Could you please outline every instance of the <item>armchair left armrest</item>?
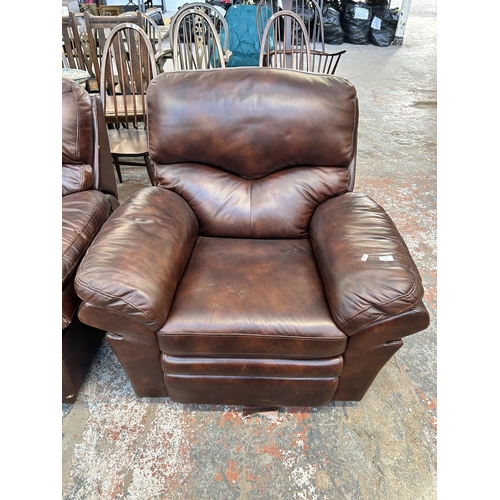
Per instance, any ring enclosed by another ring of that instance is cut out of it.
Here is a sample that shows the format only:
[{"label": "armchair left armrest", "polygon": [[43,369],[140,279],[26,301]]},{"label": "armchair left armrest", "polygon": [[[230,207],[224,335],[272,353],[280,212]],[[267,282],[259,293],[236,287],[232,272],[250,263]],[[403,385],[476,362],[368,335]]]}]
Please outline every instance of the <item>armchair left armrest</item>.
[{"label": "armchair left armrest", "polygon": [[[75,289],[83,304],[79,313],[81,321],[98,328],[116,333],[132,334],[138,331],[145,335],[158,330],[162,327],[170,310],[176,288],[183,273],[198,234],[198,221],[188,204],[176,193],[160,187],[148,187],[136,192],[112,214],[95,239],[81,262],[75,280]],[[96,308],[104,312],[99,316],[95,313]],[[90,305],[93,309],[87,313]]]}]

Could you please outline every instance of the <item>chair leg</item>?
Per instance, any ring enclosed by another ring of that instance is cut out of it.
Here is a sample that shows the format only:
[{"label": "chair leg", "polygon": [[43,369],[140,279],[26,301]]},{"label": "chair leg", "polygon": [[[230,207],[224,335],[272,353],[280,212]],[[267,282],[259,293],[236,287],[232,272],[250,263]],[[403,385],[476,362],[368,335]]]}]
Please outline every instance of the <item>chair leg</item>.
[{"label": "chair leg", "polygon": [[117,157],[113,156],[113,161],[117,174],[118,178],[120,183],[123,183],[121,172],[121,170],[118,159]]},{"label": "chair leg", "polygon": [[150,181],[153,186],[157,185],[155,183],[154,168],[148,154],[146,154],[145,156],[144,154],[144,159],[146,166],[148,174]]}]

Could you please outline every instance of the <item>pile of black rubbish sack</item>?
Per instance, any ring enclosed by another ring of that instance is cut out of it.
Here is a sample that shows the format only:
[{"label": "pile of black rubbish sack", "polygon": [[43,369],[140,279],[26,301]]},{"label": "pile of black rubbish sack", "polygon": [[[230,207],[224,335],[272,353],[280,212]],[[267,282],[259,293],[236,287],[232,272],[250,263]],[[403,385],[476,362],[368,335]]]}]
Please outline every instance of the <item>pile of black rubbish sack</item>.
[{"label": "pile of black rubbish sack", "polygon": [[324,0],[322,11],[324,27],[324,43],[335,45],[346,43],[365,45],[370,44],[383,47],[391,45],[394,40],[399,16],[399,8],[391,9],[389,0],[368,0],[362,1],[340,0]]}]

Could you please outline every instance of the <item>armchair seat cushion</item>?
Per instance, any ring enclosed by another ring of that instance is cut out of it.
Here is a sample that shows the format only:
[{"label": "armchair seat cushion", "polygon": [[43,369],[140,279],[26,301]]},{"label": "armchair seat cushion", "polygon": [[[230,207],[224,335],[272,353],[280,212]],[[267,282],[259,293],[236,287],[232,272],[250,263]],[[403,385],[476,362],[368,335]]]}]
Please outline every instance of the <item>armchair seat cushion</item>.
[{"label": "armchair seat cushion", "polygon": [[323,359],[342,354],[345,350],[347,338],[335,324],[326,301],[322,282],[309,239],[274,240],[199,237],[193,251],[185,272],[178,286],[167,321],[157,334],[160,350],[173,356],[192,356],[260,358]]},{"label": "armchair seat cushion", "polygon": [[109,200],[104,193],[96,190],[78,192],[62,198],[62,284],[63,290],[74,276],[77,267],[86,251],[104,223],[109,216],[111,205]]}]

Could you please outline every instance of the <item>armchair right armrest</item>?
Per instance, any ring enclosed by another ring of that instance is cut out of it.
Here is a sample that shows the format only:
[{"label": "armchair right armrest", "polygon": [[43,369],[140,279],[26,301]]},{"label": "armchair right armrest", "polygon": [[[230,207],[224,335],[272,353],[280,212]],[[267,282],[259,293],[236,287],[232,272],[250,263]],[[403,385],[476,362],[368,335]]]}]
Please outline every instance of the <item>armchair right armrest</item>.
[{"label": "armchair right armrest", "polygon": [[326,201],[318,208],[311,221],[310,237],[324,285],[327,298],[333,318],[343,332],[351,336],[375,324],[401,314],[420,304],[424,293],[421,278],[404,241],[393,222],[384,210],[368,196],[357,193],[349,192]]},{"label": "armchair right armrest", "polygon": [[366,195],[349,192],[324,202],[316,211],[311,221],[310,237],[325,289],[327,299],[333,319],[339,327],[349,338],[344,355],[344,368],[334,400],[360,401],[381,369],[403,344],[401,338],[425,329],[429,324],[429,315],[423,303],[424,291],[419,273],[400,234],[391,219],[383,209]]}]

